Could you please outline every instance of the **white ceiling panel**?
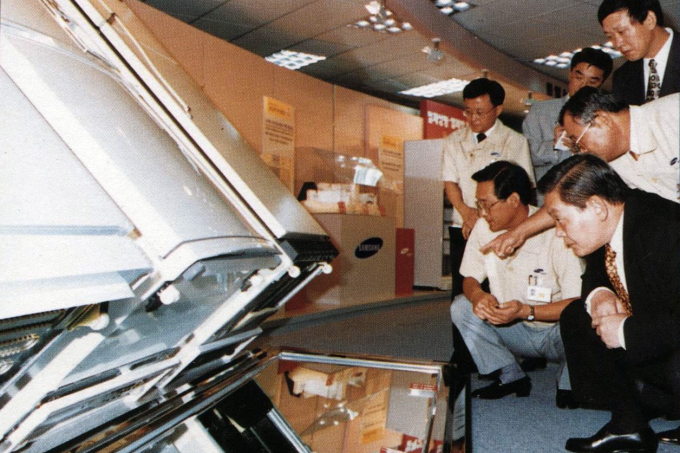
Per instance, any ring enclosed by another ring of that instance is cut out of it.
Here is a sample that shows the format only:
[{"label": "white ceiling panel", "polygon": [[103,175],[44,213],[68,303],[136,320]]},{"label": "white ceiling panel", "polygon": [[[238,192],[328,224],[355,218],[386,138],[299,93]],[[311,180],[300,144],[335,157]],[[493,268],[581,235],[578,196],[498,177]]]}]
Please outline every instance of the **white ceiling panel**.
[{"label": "white ceiling panel", "polygon": [[331,58],[315,64],[302,68],[300,72],[325,80],[329,80],[340,75],[352,72],[362,67],[359,62],[335,58]]},{"label": "white ceiling panel", "polygon": [[278,11],[272,8],[260,8],[248,4],[246,5],[232,1],[230,1],[207,13],[201,19],[224,22],[232,24],[237,24],[243,27],[250,29],[256,28],[266,24],[276,19],[283,10]]},{"label": "white ceiling panel", "polygon": [[[401,96],[404,104],[417,107],[417,99],[397,94],[397,87],[412,87],[456,77],[468,80],[481,76],[482,64],[474,65],[477,55],[460,56],[460,61],[449,55],[439,64],[430,63],[420,49],[431,44],[429,37],[434,35],[432,24],[422,21],[417,24],[425,35],[416,30],[394,35],[346,27],[369,14],[364,5],[368,0],[147,0],[147,4],[158,8],[207,32],[263,57],[283,49],[288,49],[327,56],[327,60],[302,68],[302,72],[339,85],[364,91],[393,101]],[[476,6],[468,11],[454,15],[450,20],[452,29],[462,26],[478,39],[472,39],[465,33],[459,33],[466,49],[480,41],[502,52],[495,55],[493,61],[518,61],[537,71],[535,81],[514,80],[515,86],[504,86],[514,99],[506,104],[505,112],[522,115],[523,107],[517,99],[525,95],[529,82],[537,92],[544,92],[547,81],[565,87],[568,71],[539,66],[531,62],[536,58],[606,41],[596,17],[596,12],[601,0],[472,0]],[[417,13],[434,9],[431,0],[387,0],[387,8],[393,2],[408,17],[419,17]],[[677,27],[680,5],[680,0],[661,0],[668,23]],[[440,102],[461,103],[460,94],[439,97]],[[494,64],[484,63],[493,78]],[[435,10],[429,21],[442,19]],[[620,59],[615,62],[615,67],[622,63]],[[454,46],[456,41],[447,41]]]},{"label": "white ceiling panel", "polygon": [[289,50],[307,53],[329,57],[342,54],[354,48],[353,46],[350,46],[317,39],[309,39],[286,49]]},{"label": "white ceiling panel", "polygon": [[251,29],[250,27],[234,23],[217,20],[212,20],[205,17],[192,23],[192,25],[210,34],[222,39],[229,41],[233,40],[246,33]]},{"label": "white ceiling panel", "polygon": [[191,22],[204,15],[216,8],[225,3],[225,0],[148,0],[144,2],[150,6],[160,9],[179,19],[187,22]]},{"label": "white ceiling panel", "polygon": [[373,31],[344,26],[344,27],[335,28],[317,36],[316,39],[320,39],[326,41],[335,42],[354,47],[361,47],[388,38],[388,35],[374,32]]}]

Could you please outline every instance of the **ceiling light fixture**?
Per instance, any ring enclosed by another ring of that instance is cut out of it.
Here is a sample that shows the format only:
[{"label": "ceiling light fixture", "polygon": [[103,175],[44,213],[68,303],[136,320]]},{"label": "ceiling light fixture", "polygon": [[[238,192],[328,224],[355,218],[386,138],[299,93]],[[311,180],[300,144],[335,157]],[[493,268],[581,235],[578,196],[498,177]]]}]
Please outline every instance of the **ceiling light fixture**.
[{"label": "ceiling light fixture", "polygon": [[347,27],[364,29],[384,33],[398,33],[404,31],[408,31],[413,28],[411,24],[407,22],[401,22],[390,10],[386,8],[384,0],[379,1],[372,1],[364,6],[370,14],[369,16],[352,24],[348,24]]},{"label": "ceiling light fixture", "polygon": [[436,7],[439,8],[441,13],[450,16],[466,11],[476,6],[469,2],[464,1],[444,0],[432,0]]},{"label": "ceiling light fixture", "polygon": [[421,51],[427,54],[427,60],[437,63],[443,60],[445,55],[443,51],[441,51],[439,47],[440,45],[440,38],[432,38],[432,47],[428,46],[424,47]]},{"label": "ceiling light fixture", "polygon": [[[534,59],[533,63],[561,69],[569,68],[571,59],[574,54],[582,50],[582,47],[571,52],[567,51],[563,52],[558,55],[552,54],[545,57]],[[620,58],[622,54],[614,49],[613,45],[610,41],[602,45],[592,45],[591,48],[599,49],[610,55],[612,59]]]},{"label": "ceiling light fixture", "polygon": [[278,52],[266,57],[265,60],[288,69],[296,70],[302,67],[310,65],[326,59],[326,57],[322,56],[286,50],[282,50]]},{"label": "ceiling light fixture", "polygon": [[426,85],[399,92],[399,94],[403,94],[420,97],[430,98],[443,95],[461,91],[469,82],[469,81],[453,78],[447,80]]}]

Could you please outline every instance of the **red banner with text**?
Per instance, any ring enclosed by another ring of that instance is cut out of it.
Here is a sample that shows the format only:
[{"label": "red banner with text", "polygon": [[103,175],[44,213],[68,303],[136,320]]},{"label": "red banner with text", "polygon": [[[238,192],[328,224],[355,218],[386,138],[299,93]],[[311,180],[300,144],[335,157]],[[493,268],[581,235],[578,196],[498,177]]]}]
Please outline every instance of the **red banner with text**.
[{"label": "red banner with text", "polygon": [[463,114],[463,110],[459,108],[443,104],[430,100],[421,100],[420,105],[420,115],[423,119],[424,126],[423,139],[436,139],[443,138],[466,124],[466,120]]}]

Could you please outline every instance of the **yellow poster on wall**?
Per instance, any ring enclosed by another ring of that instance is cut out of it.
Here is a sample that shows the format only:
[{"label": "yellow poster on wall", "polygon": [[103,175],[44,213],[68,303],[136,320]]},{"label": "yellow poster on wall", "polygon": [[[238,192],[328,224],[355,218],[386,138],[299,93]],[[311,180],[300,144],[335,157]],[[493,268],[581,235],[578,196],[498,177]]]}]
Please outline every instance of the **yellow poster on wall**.
[{"label": "yellow poster on wall", "polygon": [[404,162],[403,139],[394,136],[382,135],[379,150],[379,161],[378,166],[382,172],[385,179],[384,183],[393,190],[398,193],[403,193],[404,169]]},{"label": "yellow poster on wall", "polygon": [[294,161],[295,139],[295,112],[293,106],[264,95],[263,100],[264,111],[263,118],[263,133],[261,158],[288,188],[292,193],[294,189]]}]

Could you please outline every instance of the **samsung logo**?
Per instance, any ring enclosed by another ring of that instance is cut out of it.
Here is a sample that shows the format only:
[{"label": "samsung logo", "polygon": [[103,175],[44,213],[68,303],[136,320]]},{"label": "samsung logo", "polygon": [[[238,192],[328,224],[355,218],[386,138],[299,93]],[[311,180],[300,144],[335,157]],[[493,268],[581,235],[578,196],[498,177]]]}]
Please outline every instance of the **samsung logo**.
[{"label": "samsung logo", "polygon": [[365,240],[355,249],[355,257],[361,259],[369,258],[379,252],[383,245],[383,240],[378,237],[373,237]]}]

